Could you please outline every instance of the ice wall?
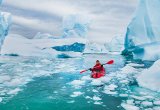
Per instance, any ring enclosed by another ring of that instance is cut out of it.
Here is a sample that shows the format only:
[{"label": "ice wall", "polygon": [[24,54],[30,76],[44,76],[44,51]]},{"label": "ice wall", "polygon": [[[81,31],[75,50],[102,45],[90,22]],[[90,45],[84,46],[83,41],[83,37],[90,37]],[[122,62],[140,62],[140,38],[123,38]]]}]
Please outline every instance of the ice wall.
[{"label": "ice wall", "polygon": [[[135,16],[131,21],[127,28],[127,30],[125,40],[125,50],[127,50],[131,52],[133,52],[133,54],[137,56],[141,56],[140,59],[144,59],[144,61],[146,57],[145,53],[149,53],[147,49],[145,48],[149,48],[152,44],[160,42],[160,21],[159,23],[160,17],[160,13],[159,15],[160,9],[160,0],[140,0],[137,10],[135,14]],[[153,56],[157,56],[157,54],[160,54],[159,52],[155,53],[156,52],[152,53],[152,51],[150,51],[150,55]],[[156,59],[151,59],[147,58],[147,60],[158,60]],[[157,45],[154,47],[156,50]],[[153,46],[152,47],[153,49]]]}]

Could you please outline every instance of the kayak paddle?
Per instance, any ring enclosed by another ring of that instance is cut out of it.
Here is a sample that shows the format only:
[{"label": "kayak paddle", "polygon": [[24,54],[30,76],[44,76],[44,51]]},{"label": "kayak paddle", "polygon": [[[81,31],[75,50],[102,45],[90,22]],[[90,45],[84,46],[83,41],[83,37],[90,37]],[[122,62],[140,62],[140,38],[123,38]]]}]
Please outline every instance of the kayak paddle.
[{"label": "kayak paddle", "polygon": [[[114,63],[114,60],[111,60],[106,63],[103,64],[101,65],[112,64]],[[89,68],[90,69],[83,70],[80,72],[81,74],[91,69]]]}]

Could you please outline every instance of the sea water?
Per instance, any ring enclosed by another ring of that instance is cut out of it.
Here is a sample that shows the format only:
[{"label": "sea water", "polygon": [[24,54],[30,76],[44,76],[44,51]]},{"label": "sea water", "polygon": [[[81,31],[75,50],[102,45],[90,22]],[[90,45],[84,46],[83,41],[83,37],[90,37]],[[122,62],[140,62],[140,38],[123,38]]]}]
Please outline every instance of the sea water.
[{"label": "sea water", "polygon": [[[149,67],[153,62],[148,62],[136,61],[127,59],[120,55],[98,54],[86,54],[79,58],[49,58],[31,57],[9,56],[1,56],[0,59],[0,110],[125,110],[123,109],[129,110],[152,109],[160,109],[160,94],[156,92],[152,91],[139,87],[136,81],[136,76],[145,68]],[[93,67],[97,59],[104,63],[112,59],[116,62],[113,63],[115,64],[103,66],[106,68],[106,76],[102,78],[98,79],[94,79],[90,78],[91,71],[88,71],[82,74],[78,73],[82,70],[88,68]]]}]

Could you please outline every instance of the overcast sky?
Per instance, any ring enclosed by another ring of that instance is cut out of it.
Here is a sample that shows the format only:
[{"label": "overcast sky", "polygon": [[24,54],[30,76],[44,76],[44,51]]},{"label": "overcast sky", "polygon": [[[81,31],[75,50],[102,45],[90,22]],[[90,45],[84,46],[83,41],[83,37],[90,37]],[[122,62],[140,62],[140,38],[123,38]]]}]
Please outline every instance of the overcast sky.
[{"label": "overcast sky", "polygon": [[138,4],[138,0],[3,0],[1,8],[2,11],[6,11],[12,13],[13,24],[11,27],[10,33],[13,33],[20,34],[26,37],[32,37],[38,32],[46,33],[50,33],[56,36],[61,36],[62,34],[62,23],[63,17],[72,14],[78,14],[88,18],[91,19],[90,29],[87,37],[92,40],[97,41],[108,41],[112,38],[118,34],[124,34],[126,30],[126,28],[131,19]]}]

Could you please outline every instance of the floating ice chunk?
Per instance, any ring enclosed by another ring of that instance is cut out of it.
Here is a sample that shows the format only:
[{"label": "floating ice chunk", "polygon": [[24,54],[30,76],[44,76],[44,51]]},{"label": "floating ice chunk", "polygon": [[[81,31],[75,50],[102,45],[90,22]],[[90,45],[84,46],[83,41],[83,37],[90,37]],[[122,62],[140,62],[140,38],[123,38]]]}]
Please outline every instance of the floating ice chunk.
[{"label": "floating ice chunk", "polygon": [[75,97],[79,96],[83,94],[82,92],[73,92],[73,95],[72,93],[71,97]]},{"label": "floating ice chunk", "polygon": [[109,85],[104,87],[105,90],[114,90],[119,86],[113,85],[115,84],[111,84]]},{"label": "floating ice chunk", "polygon": [[93,89],[92,91],[95,92],[99,92],[97,90]]},{"label": "floating ice chunk", "polygon": [[126,110],[140,110],[137,106],[124,103],[122,103],[121,106]]},{"label": "floating ice chunk", "polygon": [[75,101],[73,99],[72,101],[68,101],[67,103],[74,103]]},{"label": "floating ice chunk", "polygon": [[0,76],[0,83],[3,83],[5,81],[9,81],[11,79],[10,76],[6,75],[2,75],[4,76]]},{"label": "floating ice chunk", "polygon": [[7,94],[11,95],[15,95],[20,91],[22,90],[20,88],[16,88],[12,90],[7,93]]},{"label": "floating ice chunk", "polygon": [[127,100],[126,103],[130,105],[134,105],[134,100]]},{"label": "floating ice chunk", "polygon": [[149,107],[153,106],[153,103],[148,101],[143,101],[141,104],[145,107]]},{"label": "floating ice chunk", "polygon": [[72,85],[75,86],[80,86],[85,84],[85,81],[81,80],[75,80],[69,83]]},{"label": "floating ice chunk", "polygon": [[142,96],[145,98],[150,99],[154,99],[154,97],[152,96]]},{"label": "floating ice chunk", "polygon": [[134,67],[126,65],[126,66],[121,69],[121,73],[127,73],[125,74],[135,73],[137,71]]},{"label": "floating ice chunk", "polygon": [[93,79],[91,83],[91,84],[96,86],[103,85],[102,81],[98,79]]},{"label": "floating ice chunk", "polygon": [[160,79],[159,81],[160,77],[160,73],[159,75],[160,71],[160,67],[159,69],[160,65],[160,60],[157,61],[148,69],[143,70],[139,76],[137,78],[138,84],[143,87],[150,89],[154,91],[156,91],[160,92],[160,85],[159,87],[160,83]]},{"label": "floating ice chunk", "polygon": [[0,91],[0,95],[4,96],[6,93]]},{"label": "floating ice chunk", "polygon": [[0,97],[0,101],[1,103],[3,99]]},{"label": "floating ice chunk", "polygon": [[55,91],[53,93],[57,94],[59,92]]},{"label": "floating ice chunk", "polygon": [[8,86],[18,86],[22,84],[23,82],[24,84],[24,80],[19,78],[20,79],[15,79],[17,78],[11,80],[11,81],[3,83]]},{"label": "floating ice chunk", "polygon": [[114,91],[118,86],[117,86],[113,84],[109,85],[107,87],[107,85],[104,87],[104,91],[103,92],[107,94],[116,95],[117,93],[118,92]]},{"label": "floating ice chunk", "polygon": [[141,101],[135,101],[135,104],[141,104]]},{"label": "floating ice chunk", "polygon": [[147,93],[145,92],[140,92],[141,95],[147,95]]},{"label": "floating ice chunk", "polygon": [[44,67],[42,65],[38,64],[36,64],[35,67],[37,68]]},{"label": "floating ice chunk", "polygon": [[52,96],[48,96],[48,99],[56,99]]},{"label": "floating ice chunk", "polygon": [[121,94],[118,96],[123,97],[128,97],[128,94]]},{"label": "floating ice chunk", "polygon": [[103,103],[101,102],[97,102],[97,101],[93,103],[96,105],[101,105]]},{"label": "floating ice chunk", "polygon": [[139,100],[145,100],[146,98],[139,96],[131,95],[132,98]]},{"label": "floating ice chunk", "polygon": [[105,83],[109,82],[111,79],[111,77],[107,76],[105,77],[100,78],[101,81]]},{"label": "floating ice chunk", "polygon": [[116,91],[104,90],[103,93],[112,95],[116,95],[118,93]]},{"label": "floating ice chunk", "polygon": [[98,101],[103,100],[101,98],[97,96],[93,96],[93,100]]},{"label": "floating ice chunk", "polygon": [[93,99],[89,96],[84,97],[87,99]]},{"label": "floating ice chunk", "polygon": [[121,80],[120,83],[128,84],[130,82],[127,80]]},{"label": "floating ice chunk", "polygon": [[92,80],[92,78],[88,75],[89,76],[84,76],[80,79],[85,81],[88,80]]},{"label": "floating ice chunk", "polygon": [[49,64],[53,62],[47,59],[42,59],[41,62],[44,63]]},{"label": "floating ice chunk", "polygon": [[154,101],[153,104],[159,106],[160,106],[160,101]]},{"label": "floating ice chunk", "polygon": [[153,107],[153,110],[160,110],[160,107]]}]

